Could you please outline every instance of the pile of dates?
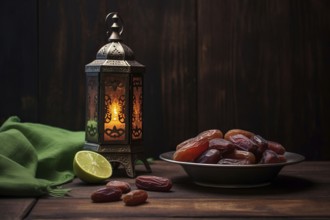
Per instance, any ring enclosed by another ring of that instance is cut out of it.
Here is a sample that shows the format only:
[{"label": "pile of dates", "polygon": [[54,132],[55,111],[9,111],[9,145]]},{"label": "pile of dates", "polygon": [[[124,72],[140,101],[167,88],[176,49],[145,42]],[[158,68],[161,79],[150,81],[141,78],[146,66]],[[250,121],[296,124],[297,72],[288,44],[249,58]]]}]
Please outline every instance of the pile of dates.
[{"label": "pile of dates", "polygon": [[172,183],[170,179],[164,177],[143,175],[135,178],[135,184],[137,189],[131,191],[131,185],[127,182],[114,180],[107,183],[106,186],[98,189],[91,194],[91,200],[95,203],[113,202],[122,200],[127,206],[134,206],[142,204],[146,202],[148,197],[147,191],[151,191],[166,192],[170,191],[172,187]]},{"label": "pile of dates", "polygon": [[222,131],[215,129],[203,131],[195,137],[189,139],[177,145],[176,150],[172,158],[177,161],[191,162],[211,164],[224,164],[235,165],[258,164],[265,164],[286,162],[285,154],[286,150],[282,145],[276,142],[267,140],[260,136],[248,131],[240,129],[233,129],[228,131],[223,135]]}]

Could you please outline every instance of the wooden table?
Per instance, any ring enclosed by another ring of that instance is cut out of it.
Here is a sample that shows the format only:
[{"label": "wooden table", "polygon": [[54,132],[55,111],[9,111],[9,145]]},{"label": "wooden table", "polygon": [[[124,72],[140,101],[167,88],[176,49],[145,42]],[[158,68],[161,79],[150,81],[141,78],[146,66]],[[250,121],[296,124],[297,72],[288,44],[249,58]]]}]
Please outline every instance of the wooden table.
[{"label": "wooden table", "polygon": [[[0,219],[18,219],[22,218],[33,219],[102,219],[120,218],[125,219],[129,218],[140,219],[191,218],[238,219],[262,219],[266,218],[275,219],[291,218],[298,219],[330,219],[330,162],[315,162],[307,161],[297,164],[284,167],[277,178],[271,185],[257,188],[241,189],[208,188],[195,185],[180,166],[156,160],[151,166],[153,171],[152,175],[163,176],[171,178],[173,182],[172,192],[149,192],[148,202],[140,206],[128,207],[121,201],[109,203],[91,203],[90,196],[92,192],[103,185],[86,185],[77,179],[63,186],[72,188],[69,197],[59,198],[0,198]],[[126,178],[121,168],[112,175],[112,180],[121,180],[129,182],[135,190],[134,179]],[[144,174],[144,167],[137,165],[137,171],[139,175]]]}]

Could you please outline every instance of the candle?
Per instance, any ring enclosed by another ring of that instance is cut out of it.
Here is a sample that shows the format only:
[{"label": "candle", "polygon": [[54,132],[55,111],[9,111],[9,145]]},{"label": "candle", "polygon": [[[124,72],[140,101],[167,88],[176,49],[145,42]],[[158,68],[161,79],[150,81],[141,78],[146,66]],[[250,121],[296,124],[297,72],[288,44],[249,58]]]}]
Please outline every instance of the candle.
[{"label": "candle", "polygon": [[122,112],[121,107],[117,101],[113,101],[113,103],[112,104],[108,104],[108,107],[107,107],[111,114],[111,120],[107,123],[105,123],[105,132],[104,139],[109,141],[118,140],[124,140],[125,138],[125,123],[122,121],[124,117],[124,113]]}]

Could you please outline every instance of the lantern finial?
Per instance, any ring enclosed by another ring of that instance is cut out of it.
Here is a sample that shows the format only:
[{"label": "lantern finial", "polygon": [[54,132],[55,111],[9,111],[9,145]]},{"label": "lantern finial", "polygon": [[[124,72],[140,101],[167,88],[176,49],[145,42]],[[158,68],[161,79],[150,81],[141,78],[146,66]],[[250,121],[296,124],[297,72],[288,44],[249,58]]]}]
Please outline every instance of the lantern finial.
[{"label": "lantern finial", "polygon": [[[106,22],[108,29],[107,34],[111,36],[108,38],[108,42],[118,42],[122,41],[121,37],[119,36],[122,34],[123,30],[123,21],[117,12],[110,12],[106,17]],[[112,24],[110,28],[112,30],[109,30],[109,27],[112,22]],[[109,18],[113,18],[111,22]],[[118,24],[121,23],[121,26]]]}]

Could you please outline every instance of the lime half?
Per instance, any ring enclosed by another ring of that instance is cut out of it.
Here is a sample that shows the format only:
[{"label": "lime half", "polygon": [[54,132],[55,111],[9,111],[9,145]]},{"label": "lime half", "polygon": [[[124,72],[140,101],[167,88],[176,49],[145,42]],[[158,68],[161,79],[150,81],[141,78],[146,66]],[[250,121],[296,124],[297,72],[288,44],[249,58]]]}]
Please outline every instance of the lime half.
[{"label": "lime half", "polygon": [[105,157],[98,153],[92,151],[88,151],[84,150],[76,153],[73,162],[73,170],[76,176],[83,181],[87,183],[98,183],[103,181],[109,178],[112,174],[112,167],[110,163]]}]

